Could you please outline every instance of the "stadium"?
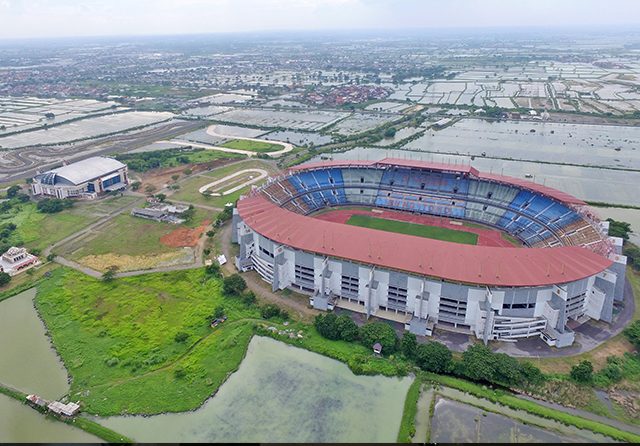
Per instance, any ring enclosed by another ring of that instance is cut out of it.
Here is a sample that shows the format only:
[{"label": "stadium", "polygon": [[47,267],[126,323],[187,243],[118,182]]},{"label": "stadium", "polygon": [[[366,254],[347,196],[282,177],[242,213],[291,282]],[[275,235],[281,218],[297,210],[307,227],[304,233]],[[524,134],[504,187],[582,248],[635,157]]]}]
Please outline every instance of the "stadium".
[{"label": "stadium", "polygon": [[607,236],[608,222],[600,222],[585,203],[566,193],[525,180],[480,172],[474,167],[385,158],[379,161],[331,161],[298,166],[240,198],[233,216],[233,242],[240,244],[236,264],[240,271],[254,270],[276,290],[290,289],[310,295],[311,305],[322,310],[341,308],[400,323],[414,334],[430,336],[435,328],[472,334],[482,340],[516,341],[523,338],[539,337],[550,346],[563,347],[573,344],[576,327],[590,319],[612,322],[614,302],[623,300],[626,258],[621,253],[621,240]]}]

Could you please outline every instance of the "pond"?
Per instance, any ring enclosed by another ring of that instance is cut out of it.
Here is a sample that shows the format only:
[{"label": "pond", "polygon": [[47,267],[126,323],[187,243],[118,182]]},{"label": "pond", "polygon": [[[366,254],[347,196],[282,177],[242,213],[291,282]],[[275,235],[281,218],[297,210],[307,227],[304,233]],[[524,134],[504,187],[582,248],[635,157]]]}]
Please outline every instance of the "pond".
[{"label": "pond", "polygon": [[0,339],[5,339],[0,350],[0,382],[28,393],[35,393],[47,399],[54,399],[66,394],[69,388],[66,370],[53,349],[49,340],[45,334],[45,326],[39,318],[33,304],[33,299],[36,293],[36,287],[0,302]]},{"label": "pond", "polygon": [[217,394],[196,411],[185,413],[166,414],[149,417],[112,417],[99,422],[140,442],[315,442],[395,442],[402,415],[405,397],[412,380],[408,378],[390,378],[379,376],[356,376],[341,362],[264,337],[255,336],[249,345],[246,357],[239,368],[219,390]]},{"label": "pond", "polygon": [[93,443],[100,442],[100,439],[81,430],[55,420],[45,417],[28,406],[0,393],[0,439],[0,443],[18,442],[61,443]]}]

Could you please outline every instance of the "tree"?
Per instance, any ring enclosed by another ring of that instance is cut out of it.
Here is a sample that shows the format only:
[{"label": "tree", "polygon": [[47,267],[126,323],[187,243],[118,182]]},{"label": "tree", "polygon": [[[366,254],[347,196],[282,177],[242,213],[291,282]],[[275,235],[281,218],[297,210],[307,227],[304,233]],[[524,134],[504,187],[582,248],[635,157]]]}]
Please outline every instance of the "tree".
[{"label": "tree", "polygon": [[205,267],[205,274],[212,277],[217,278],[221,277],[221,273],[219,264],[216,262],[212,262],[212,264]]},{"label": "tree", "polygon": [[21,187],[17,185],[12,185],[14,186],[9,187],[6,192],[6,197],[10,199],[16,197],[21,190]]},{"label": "tree", "polygon": [[475,344],[471,346],[462,354],[463,374],[467,377],[475,381],[480,381],[493,382],[494,378],[495,362],[493,352],[487,347],[481,344]]},{"label": "tree", "polygon": [[635,347],[636,349],[640,350],[640,320],[633,321],[633,323],[626,327],[623,333],[627,338]]},{"label": "tree", "polygon": [[415,334],[410,332],[405,332],[401,341],[401,349],[403,353],[407,358],[411,359],[415,358],[416,353],[418,345],[417,343],[417,339]]},{"label": "tree", "polygon": [[131,183],[131,189],[134,191],[138,191],[141,186],[141,182],[139,181],[133,181],[135,182]]},{"label": "tree", "polygon": [[255,304],[257,300],[255,293],[250,290],[245,292],[241,294],[241,299],[244,304],[248,306],[251,306]]},{"label": "tree", "polygon": [[436,373],[442,373],[447,371],[450,367],[452,359],[452,353],[446,346],[438,342],[431,341],[417,346],[415,355],[418,366],[423,370]]},{"label": "tree", "polygon": [[261,314],[261,316],[265,319],[271,319],[271,318],[280,316],[281,314],[280,308],[277,305],[273,304],[268,304],[260,308]]},{"label": "tree", "polygon": [[7,284],[11,281],[12,278],[8,273],[4,272],[0,272],[0,286],[3,286]]},{"label": "tree", "polygon": [[177,181],[180,177],[180,175],[179,174],[175,174],[171,176],[172,180]]},{"label": "tree", "polygon": [[56,213],[69,208],[73,206],[73,201],[69,200],[60,199],[54,198],[46,198],[41,200],[37,204],[37,210],[43,213]]},{"label": "tree", "polygon": [[316,329],[320,335],[327,339],[334,340],[340,339],[340,333],[338,329],[337,322],[337,318],[336,314],[332,313],[325,314],[318,314],[314,320],[314,325]]},{"label": "tree", "polygon": [[102,276],[102,280],[105,282],[111,282],[115,277],[116,272],[118,271],[119,267],[115,265],[111,265],[113,266],[109,266]]},{"label": "tree", "polygon": [[182,218],[187,222],[188,222],[192,221],[194,216],[195,216],[195,208],[193,205],[189,205],[188,209],[184,211],[181,215]]},{"label": "tree", "polygon": [[494,382],[510,386],[521,384],[522,380],[521,367],[519,362],[515,358],[503,353],[493,353],[494,357]]},{"label": "tree", "polygon": [[392,138],[395,136],[396,132],[396,131],[395,127],[388,127],[384,132],[384,137],[387,138]]},{"label": "tree", "polygon": [[161,202],[163,202],[165,201],[167,196],[163,193],[158,193],[160,194],[156,194],[155,197],[156,198]]},{"label": "tree", "polygon": [[522,385],[529,386],[538,386],[542,384],[546,378],[539,368],[528,362],[523,362],[520,367],[520,371],[522,379]]},{"label": "tree", "polygon": [[247,286],[245,280],[237,273],[230,276],[224,278],[223,283],[223,293],[226,295],[239,295],[245,290]]},{"label": "tree", "polygon": [[210,230],[206,232],[206,236],[210,238],[214,237],[216,233],[215,230]]},{"label": "tree", "polygon": [[391,325],[383,322],[372,322],[366,324],[360,328],[360,337],[362,344],[371,349],[375,343],[380,343],[383,348],[383,353],[390,354],[396,350],[397,337],[395,331]]},{"label": "tree", "polygon": [[218,319],[223,317],[225,314],[225,310],[223,306],[217,306],[214,311],[213,316],[214,319]]},{"label": "tree", "polygon": [[609,225],[608,235],[624,238],[622,239],[626,240],[630,239],[628,233],[632,231],[629,223],[615,220],[610,218],[607,218]]},{"label": "tree", "polygon": [[340,339],[351,342],[357,339],[359,330],[357,325],[348,315],[344,314],[337,317],[336,322],[336,327],[339,334]]},{"label": "tree", "polygon": [[570,374],[571,378],[577,382],[582,383],[590,383],[593,378],[593,366],[591,362],[587,360],[584,360],[579,363],[571,368]]}]

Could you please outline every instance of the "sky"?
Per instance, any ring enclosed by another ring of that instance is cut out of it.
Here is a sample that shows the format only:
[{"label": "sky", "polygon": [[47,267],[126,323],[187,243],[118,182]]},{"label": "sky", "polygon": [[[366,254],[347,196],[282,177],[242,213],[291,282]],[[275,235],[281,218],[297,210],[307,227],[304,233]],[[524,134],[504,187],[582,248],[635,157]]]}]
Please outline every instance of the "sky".
[{"label": "sky", "polygon": [[467,28],[472,27],[550,27],[606,25],[623,26],[640,25],[640,0],[342,0],[0,0],[0,39],[45,37],[191,34],[232,32],[319,30],[363,30]]}]

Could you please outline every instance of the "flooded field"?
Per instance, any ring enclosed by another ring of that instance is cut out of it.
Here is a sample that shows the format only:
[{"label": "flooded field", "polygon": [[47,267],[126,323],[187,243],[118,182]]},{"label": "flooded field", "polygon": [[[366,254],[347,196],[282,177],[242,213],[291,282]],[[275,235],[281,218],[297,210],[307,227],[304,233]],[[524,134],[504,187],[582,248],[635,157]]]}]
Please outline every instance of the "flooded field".
[{"label": "flooded field", "polygon": [[312,130],[319,130],[347,116],[346,113],[339,112],[317,111],[296,112],[294,111],[279,111],[252,109],[236,109],[216,115],[216,119],[222,121],[267,127],[280,127],[292,129]]},{"label": "flooded field", "polygon": [[561,163],[640,169],[640,127],[571,124],[544,122],[527,122],[511,121],[491,122],[475,119],[464,119],[440,131],[428,131],[421,137],[408,143],[404,148],[412,150],[474,155],[479,156],[484,152],[487,156]]},{"label": "flooded field", "polygon": [[195,442],[199,441],[218,442],[395,442],[402,414],[404,401],[411,379],[388,378],[379,376],[356,376],[343,363],[263,337],[254,337],[250,343],[246,357],[239,368],[220,389],[217,394],[196,411],[187,413],[167,414],[150,417],[113,417],[101,420],[101,423],[140,442]]},{"label": "flooded field", "polygon": [[269,133],[263,136],[263,139],[288,142],[298,146],[306,145],[312,143],[317,146],[318,145],[327,144],[332,141],[332,136],[322,135],[315,133],[311,133],[288,131],[277,131],[275,132]]},{"label": "flooded field", "polygon": [[16,148],[34,145],[53,145],[76,140],[90,138],[122,131],[142,126],[146,126],[165,121],[170,119],[175,115],[167,112],[146,112],[133,111],[84,119],[43,130],[37,130],[4,137],[0,137],[0,148]]},{"label": "flooded field", "polygon": [[[481,399],[454,389],[444,387],[436,390],[434,409],[430,424],[430,442],[442,443],[490,442],[497,443],[551,443],[584,442],[594,443],[613,442],[609,437],[540,417]],[[418,442],[426,440],[415,438]]]},{"label": "flooded field", "polygon": [[69,387],[67,381],[67,372],[57,356],[45,334],[45,328],[32,304],[37,290],[33,288],[1,302],[0,303],[0,339],[5,340],[1,343],[0,368],[0,382],[26,392],[33,392],[50,399],[57,398],[67,393]]},{"label": "flooded field", "polygon": [[381,125],[399,119],[396,117],[386,115],[368,114],[367,115],[361,114],[355,114],[339,122],[331,131],[341,135],[352,135],[371,130]]},{"label": "flooded field", "polygon": [[[481,171],[491,172],[510,176],[525,179],[525,175],[533,175],[529,180],[564,191],[584,200],[605,202],[629,205],[640,205],[640,196],[630,184],[640,184],[640,172],[558,165],[530,162],[514,161],[477,157],[472,162],[468,156],[461,156],[414,152],[403,150],[397,150],[362,148],[356,148],[343,153],[330,154],[333,159],[376,160],[386,157],[391,157],[458,164],[471,165]],[[321,161],[320,157],[316,157],[312,161]]]},{"label": "flooded field", "polygon": [[47,418],[26,405],[0,393],[0,443],[7,443],[13,442],[28,443],[93,443],[102,442],[99,438],[61,422]]}]

